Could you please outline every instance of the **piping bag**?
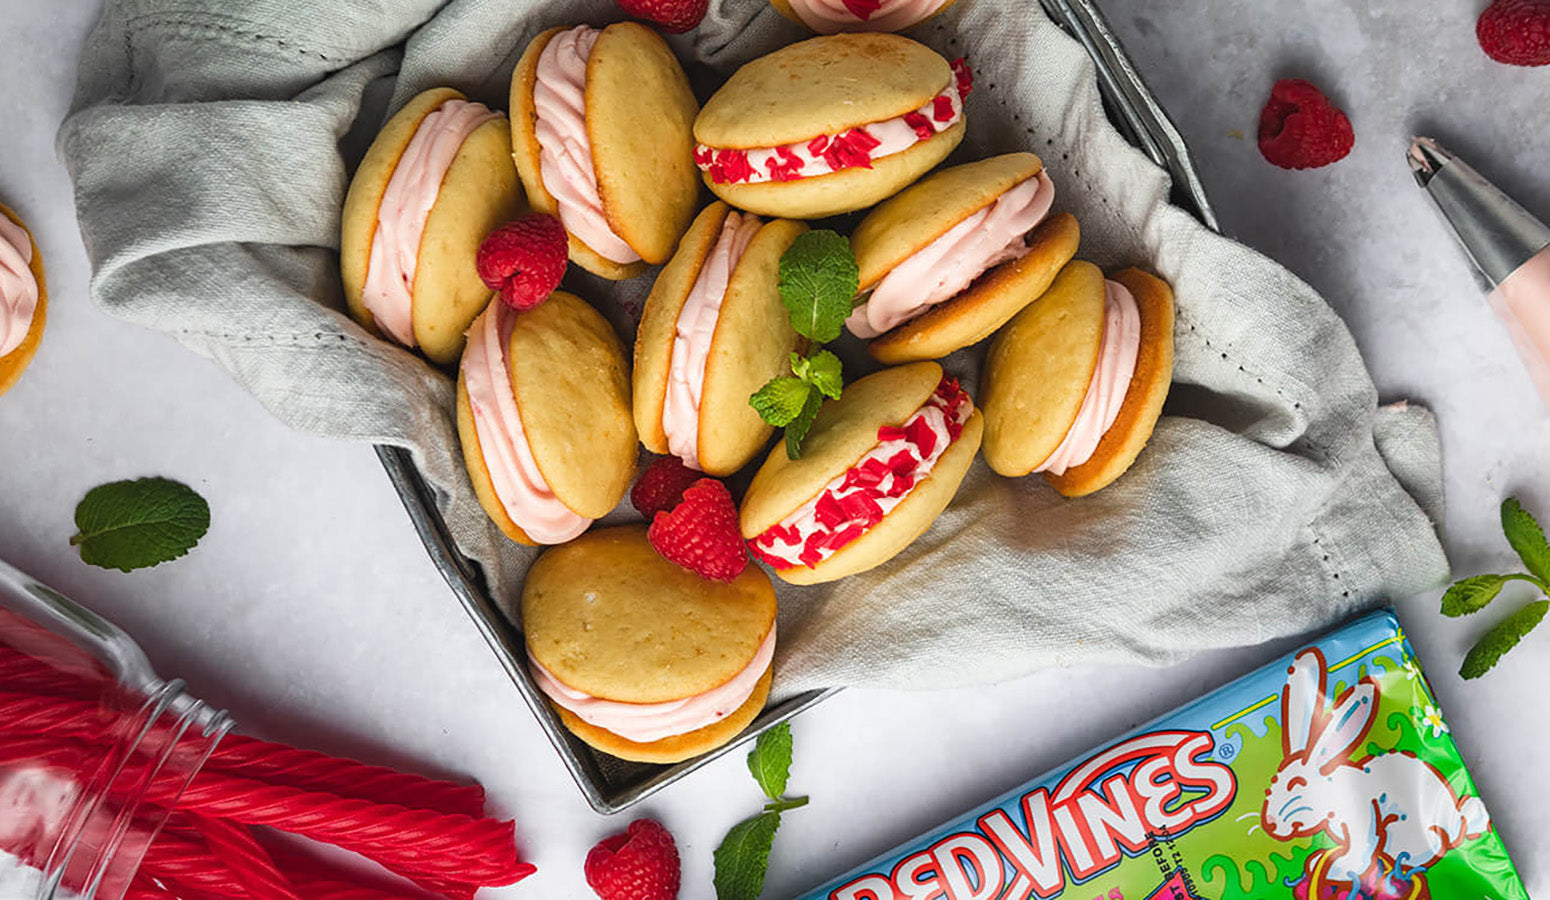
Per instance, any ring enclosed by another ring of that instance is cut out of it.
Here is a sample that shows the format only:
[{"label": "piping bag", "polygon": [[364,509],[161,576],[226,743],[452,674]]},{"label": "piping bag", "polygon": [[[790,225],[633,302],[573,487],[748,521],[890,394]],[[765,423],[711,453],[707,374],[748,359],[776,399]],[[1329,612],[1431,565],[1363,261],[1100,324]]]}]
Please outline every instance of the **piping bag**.
[{"label": "piping bag", "polygon": [[1519,354],[1546,406],[1550,410],[1550,229],[1457,156],[1429,138],[1414,138],[1406,156],[1415,179],[1433,200],[1473,262],[1492,287],[1487,300],[1508,329]]}]

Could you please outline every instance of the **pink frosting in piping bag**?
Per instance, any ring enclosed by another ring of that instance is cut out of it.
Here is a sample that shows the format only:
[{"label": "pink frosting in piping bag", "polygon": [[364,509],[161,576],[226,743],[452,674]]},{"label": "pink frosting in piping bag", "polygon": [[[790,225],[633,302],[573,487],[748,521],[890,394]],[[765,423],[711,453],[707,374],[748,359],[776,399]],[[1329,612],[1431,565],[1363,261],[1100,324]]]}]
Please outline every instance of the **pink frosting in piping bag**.
[{"label": "pink frosting in piping bag", "polygon": [[0,213],[0,356],[8,355],[21,345],[31,327],[39,297],[39,287],[29,267],[32,257],[32,243],[26,231]]},{"label": "pink frosting in piping bag", "polygon": [[662,414],[662,424],[671,452],[692,468],[699,468],[697,449],[700,406],[708,358],[722,302],[732,274],[751,240],[764,223],[757,216],[732,210],[726,216],[717,242],[703,263],[678,317]]},{"label": "pink frosting in piping bag", "polygon": [[448,169],[465,140],[481,125],[500,116],[483,105],[451,98],[425,117],[404,150],[385,189],[377,214],[377,225],[371,245],[362,301],[379,327],[404,346],[417,347],[412,325],[412,291],[423,230]]},{"label": "pink frosting in piping bag", "polygon": [[496,298],[471,326],[461,368],[479,443],[495,493],[508,515],[533,540],[541,544],[558,544],[569,540],[584,532],[592,520],[575,513],[558,500],[545,481],[528,444],[510,381],[507,351],[516,313]]},{"label": "pink frosting in piping bag", "polygon": [[546,190],[555,198],[562,223],[571,234],[608,260],[626,265],[642,258],[610,228],[604,215],[585,117],[585,92],[587,61],[601,30],[581,25],[554,35],[545,46],[538,60],[533,98],[536,115],[535,131],[540,147],[540,176]]},{"label": "pink frosting in piping bag", "polygon": [[846,328],[860,339],[873,339],[961,292],[991,267],[1022,257],[1029,251],[1024,236],[1047,216],[1054,199],[1054,184],[1043,171],[1013,187],[988,206],[975,212],[889,271],[846,321]]},{"label": "pink frosting in piping bag", "polygon": [[591,724],[638,743],[648,743],[703,728],[724,718],[747,702],[773,657],[776,641],[776,632],[773,626],[748,665],[730,680],[703,693],[681,700],[658,703],[629,703],[598,698],[565,685],[535,660],[529,659],[535,683],[555,703]]},{"label": "pink frosting in piping bag", "polygon": [[1035,471],[1058,475],[1089,460],[1104,435],[1115,421],[1124,402],[1136,364],[1140,344],[1141,330],[1139,311],[1132,294],[1120,284],[1106,280],[1105,325],[1096,366],[1077,416],[1062,442]]},{"label": "pink frosting in piping bag", "polygon": [[945,0],[880,0],[879,8],[863,19],[850,9],[843,0],[788,0],[792,10],[803,23],[819,34],[829,34],[844,31],[895,31],[909,27],[932,15],[944,4]]}]

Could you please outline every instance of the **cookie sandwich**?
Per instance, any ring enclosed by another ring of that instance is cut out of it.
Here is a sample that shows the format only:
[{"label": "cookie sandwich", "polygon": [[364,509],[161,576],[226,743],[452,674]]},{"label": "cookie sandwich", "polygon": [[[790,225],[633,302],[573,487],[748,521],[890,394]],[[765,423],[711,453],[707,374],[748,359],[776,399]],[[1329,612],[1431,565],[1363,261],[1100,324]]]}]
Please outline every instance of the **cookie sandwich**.
[{"label": "cookie sandwich", "polygon": [[1063,495],[1087,495],[1110,484],[1132,465],[1152,434],[1171,383],[1173,359],[1174,297],[1167,283],[1139,269],[1125,269],[1106,279],[1096,266],[1080,260],[1066,264],[1044,296],[1018,313],[996,337],[985,360],[980,390],[985,423],[984,456],[993,471],[1010,478],[1038,472]]},{"label": "cookie sandwich", "polygon": [[0,204],[0,395],[15,384],[36,353],[45,325],[47,306],[47,292],[44,268],[40,253],[29,230],[10,209]]},{"label": "cookie sandwich", "polygon": [[883,370],[846,386],[840,399],[823,404],[807,436],[800,459],[790,460],[783,445],[775,448],[753,478],[741,505],[740,528],[752,552],[788,583],[807,584],[829,581],[873,568],[896,555],[928,529],[951,500],[980,447],[984,419],[966,392],[934,362],[925,361]]},{"label": "cookie sandwich", "polygon": [[735,207],[766,215],[808,220],[865,208],[899,191],[942,161],[963,140],[964,104],[972,79],[962,61],[953,64],[920,43],[890,33],[824,35],[794,44],[745,64],[708,100],[694,124],[694,159],[712,192]]},{"label": "cookie sandwich", "polygon": [[436,88],[418,95],[388,121],[365,155],[347,193],[342,215],[341,270],[347,306],[354,319],[385,337],[422,352],[439,365],[454,362],[462,351],[465,332],[490,298],[490,290],[481,282],[473,261],[483,235],[521,211],[524,197],[510,162],[510,133],[505,117],[449,88]]},{"label": "cookie sandwich", "polygon": [[623,347],[602,315],[575,295],[557,291],[537,307],[519,312],[496,300],[471,326],[457,382],[457,424],[465,463],[479,502],[499,529],[514,541],[527,545],[561,543],[576,537],[614,508],[628,489],[635,472],[638,442],[631,418],[628,364]]},{"label": "cookie sandwich", "polygon": [[872,209],[850,237],[860,273],[859,303],[845,325],[852,334],[869,342],[869,353],[888,365],[943,356],[988,337],[1047,289],[1058,271],[1074,256],[1080,239],[1076,218],[1064,213],[1049,215],[1056,191],[1039,158],[1029,153],[1012,153],[935,172]]},{"label": "cookie sandwich", "polygon": [[696,219],[656,281],[644,307],[635,344],[633,376],[634,418],[642,442],[651,452],[676,455],[689,466],[715,476],[726,476],[745,465],[765,445],[773,430],[747,401],[768,380],[787,371],[789,354],[803,345],[778,291],[779,258],[807,226],[790,220],[767,221],[718,201],[705,209]]},{"label": "cookie sandwich", "polygon": [[660,35],[639,23],[622,22],[599,29],[584,25],[546,30],[530,42],[513,75],[510,94],[511,138],[515,163],[533,210],[558,216],[569,233],[570,259],[590,272],[614,281],[635,276],[649,264],[665,263],[694,215],[698,193],[691,127],[699,107],[682,68]]},{"label": "cookie sandwich", "polygon": [[771,0],[771,5],[785,17],[820,34],[865,31],[901,31],[922,23],[950,7],[955,0]]},{"label": "cookie sandwich", "polygon": [[776,635],[776,597],[768,576],[754,565],[730,582],[711,581],[660,557],[649,542],[645,525],[603,528],[542,554],[528,571],[520,600],[532,679],[553,705],[563,725],[592,747],[622,759],[667,764],[702,754],[731,740],[754,720],[768,697]]}]

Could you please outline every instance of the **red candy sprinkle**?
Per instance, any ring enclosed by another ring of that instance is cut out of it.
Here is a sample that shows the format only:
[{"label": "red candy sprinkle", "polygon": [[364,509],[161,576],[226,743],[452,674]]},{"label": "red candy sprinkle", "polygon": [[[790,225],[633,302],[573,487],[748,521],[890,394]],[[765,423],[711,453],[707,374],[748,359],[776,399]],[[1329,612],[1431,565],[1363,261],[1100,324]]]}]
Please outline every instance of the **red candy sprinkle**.
[{"label": "red candy sprinkle", "polygon": [[933,99],[933,105],[932,118],[939,123],[945,123],[952,120],[954,113],[953,107],[950,98],[944,95],[939,95]]},{"label": "red candy sprinkle", "polygon": [[703,145],[696,145],[694,152],[694,158],[697,165],[702,169],[708,168],[713,164],[714,158],[714,151]]},{"label": "red candy sprinkle", "polygon": [[861,21],[867,21],[882,5],[881,0],[842,0],[846,8]]},{"label": "red candy sprinkle", "polygon": [[961,100],[965,100],[973,88],[973,74],[968,65],[965,58],[961,57],[952,61],[951,68],[955,77],[955,84]]},{"label": "red candy sprinkle", "polygon": [[926,116],[917,111],[913,111],[903,116],[905,124],[912,128],[918,137],[923,140],[931,137],[935,134],[935,130]]},{"label": "red candy sprinkle", "polygon": [[929,456],[936,444],[937,440],[936,434],[926,422],[923,417],[916,417],[905,426],[907,438],[916,448],[919,456],[923,459]]},{"label": "red candy sprinkle", "polygon": [[813,139],[807,144],[807,149],[810,155],[815,156],[822,156],[829,143],[829,136],[821,135]]}]

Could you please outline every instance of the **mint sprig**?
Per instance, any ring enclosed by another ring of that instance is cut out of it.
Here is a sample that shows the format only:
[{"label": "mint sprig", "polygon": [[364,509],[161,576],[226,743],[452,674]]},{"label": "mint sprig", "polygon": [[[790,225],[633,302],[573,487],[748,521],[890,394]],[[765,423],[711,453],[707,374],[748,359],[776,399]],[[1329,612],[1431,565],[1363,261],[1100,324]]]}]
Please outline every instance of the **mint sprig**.
[{"label": "mint sprig", "polygon": [[[1441,599],[1441,612],[1453,618],[1474,613],[1488,606],[1511,580],[1531,583],[1545,594],[1550,594],[1550,546],[1539,523],[1515,498],[1508,498],[1502,502],[1500,513],[1503,531],[1509,543],[1530,573],[1484,574],[1467,577],[1451,585]],[[1500,622],[1479,639],[1467,654],[1460,669],[1460,675],[1466,679],[1478,678],[1493,667],[1541,621],[1550,607],[1550,600],[1542,598],[1523,607]]]},{"label": "mint sprig", "polygon": [[165,478],[154,477],[108,483],[91,489],[78,504],[74,518],[78,531],[69,541],[79,548],[83,561],[91,565],[126,571],[153,566],[185,555],[208,531],[211,512],[205,499],[185,484]]},{"label": "mint sprig", "polygon": [[1550,599],[1540,599],[1521,608],[1486,632],[1466,655],[1459,673],[1465,679],[1478,678],[1493,667],[1504,655],[1521,641],[1545,616],[1550,609]]},{"label": "mint sprig", "polygon": [[779,263],[778,289],[789,312],[792,327],[800,334],[819,344],[830,342],[838,337],[845,320],[850,314],[859,283],[859,270],[848,238],[830,230],[815,230],[800,234],[782,256]]},{"label": "mint sprig", "polygon": [[811,341],[815,348],[807,357],[791,353],[791,375],[777,375],[750,397],[750,403],[768,424],[786,429],[785,440],[788,458],[800,459],[801,446],[825,397],[839,399],[844,385],[840,359],[820,346],[837,338],[852,310],[852,303],[859,284],[859,271],[848,239],[832,231],[820,230],[800,234],[780,258],[778,288],[794,330]]},{"label": "mint sprig", "polygon": [[718,900],[757,900],[763,890],[771,848],[781,820],[781,812],[807,805],[808,797],[787,798],[785,794],[792,757],[792,739],[789,723],[782,722],[761,734],[746,759],[749,770],[769,801],[760,812],[734,826],[713,853],[714,873],[713,882]]}]

